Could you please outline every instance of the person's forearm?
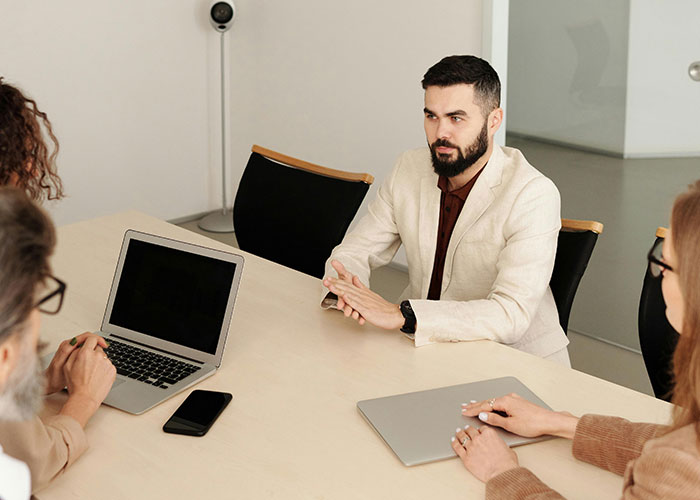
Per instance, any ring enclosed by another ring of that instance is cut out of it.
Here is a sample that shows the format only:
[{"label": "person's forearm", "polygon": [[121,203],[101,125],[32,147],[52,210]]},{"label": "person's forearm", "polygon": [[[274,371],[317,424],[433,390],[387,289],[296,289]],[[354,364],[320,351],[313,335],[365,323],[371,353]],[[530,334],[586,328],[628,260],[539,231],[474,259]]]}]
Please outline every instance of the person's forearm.
[{"label": "person's forearm", "polygon": [[549,422],[549,427],[546,433],[552,435],[568,439],[573,439],[579,418],[574,416],[567,412],[554,412],[551,417],[551,422]]},{"label": "person's forearm", "polygon": [[504,300],[500,297],[469,300],[460,300],[445,298],[439,300],[411,299],[411,304],[421,329],[416,331],[416,340],[420,339],[420,345],[431,342],[466,341],[486,339],[509,345],[519,343],[530,327],[530,319],[536,315],[537,311],[524,302],[513,300]]},{"label": "person's forearm", "polygon": [[59,414],[70,416],[79,422],[82,427],[84,428],[89,420],[99,407],[100,403],[97,402],[92,398],[86,395],[75,394],[70,396],[60,411]]}]

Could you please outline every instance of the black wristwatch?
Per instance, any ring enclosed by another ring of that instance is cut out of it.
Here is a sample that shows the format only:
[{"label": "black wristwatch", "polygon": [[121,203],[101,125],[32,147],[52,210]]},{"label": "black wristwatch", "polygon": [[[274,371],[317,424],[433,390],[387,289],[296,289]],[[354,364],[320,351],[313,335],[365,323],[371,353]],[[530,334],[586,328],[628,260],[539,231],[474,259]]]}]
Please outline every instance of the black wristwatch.
[{"label": "black wristwatch", "polygon": [[405,333],[414,334],[416,330],[416,317],[414,312],[409,301],[405,300],[400,303],[400,310],[405,320],[404,324],[400,330]]}]

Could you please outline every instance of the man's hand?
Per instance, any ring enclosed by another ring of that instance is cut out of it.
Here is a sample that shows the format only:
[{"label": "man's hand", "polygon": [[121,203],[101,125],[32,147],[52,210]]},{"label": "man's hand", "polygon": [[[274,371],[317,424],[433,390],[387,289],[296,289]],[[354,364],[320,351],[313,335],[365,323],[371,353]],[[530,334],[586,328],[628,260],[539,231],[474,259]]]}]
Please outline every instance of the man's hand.
[{"label": "man's hand", "polygon": [[69,396],[60,413],[73,417],[84,427],[89,419],[97,410],[111,388],[116,376],[116,370],[106,355],[99,341],[98,336],[92,335],[84,341],[81,348],[73,350],[63,366],[63,371]]},{"label": "man's hand", "polygon": [[87,339],[94,336],[98,345],[103,348],[107,348],[107,343],[103,337],[87,332],[86,332],[69,340],[65,340],[60,344],[45,373],[47,383],[46,394],[50,394],[62,390],[66,385],[66,380],[64,372],[64,365],[74,350],[80,348]]},{"label": "man's hand", "polygon": [[[351,316],[362,325],[366,322],[365,321],[358,312],[354,310],[351,306],[347,305],[342,297],[338,295],[336,308],[344,313],[347,318]],[[355,276],[346,270],[342,263],[334,259],[331,262],[332,267],[334,268],[338,276],[338,279],[347,283],[352,283],[352,281]],[[323,283],[330,291],[331,279],[333,278],[325,278]]]},{"label": "man's hand", "polygon": [[[399,329],[405,322],[398,305],[387,301],[364,285],[357,276],[352,276],[349,282],[345,279],[341,278],[339,269],[334,265],[339,274],[339,278],[326,278],[323,284],[338,296],[338,304],[343,303],[345,316],[351,316],[363,325],[366,320],[376,326],[387,329]],[[342,264],[338,263],[343,270]]]}]

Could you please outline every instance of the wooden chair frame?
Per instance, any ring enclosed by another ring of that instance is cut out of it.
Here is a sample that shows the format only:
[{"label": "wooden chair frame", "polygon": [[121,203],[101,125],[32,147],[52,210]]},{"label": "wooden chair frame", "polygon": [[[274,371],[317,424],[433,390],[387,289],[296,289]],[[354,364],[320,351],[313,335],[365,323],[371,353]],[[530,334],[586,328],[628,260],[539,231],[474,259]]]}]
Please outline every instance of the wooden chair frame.
[{"label": "wooden chair frame", "polygon": [[361,173],[348,172],[332,169],[311,163],[264,148],[258,145],[253,145],[251,149],[252,151],[270,159],[289,166],[328,177],[340,179],[355,182],[363,182],[369,185],[373,184],[374,178],[371,174]]},{"label": "wooden chair frame", "polygon": [[561,231],[572,232],[592,231],[597,234],[602,234],[604,226],[602,223],[596,221],[582,220],[565,219],[561,219]]}]

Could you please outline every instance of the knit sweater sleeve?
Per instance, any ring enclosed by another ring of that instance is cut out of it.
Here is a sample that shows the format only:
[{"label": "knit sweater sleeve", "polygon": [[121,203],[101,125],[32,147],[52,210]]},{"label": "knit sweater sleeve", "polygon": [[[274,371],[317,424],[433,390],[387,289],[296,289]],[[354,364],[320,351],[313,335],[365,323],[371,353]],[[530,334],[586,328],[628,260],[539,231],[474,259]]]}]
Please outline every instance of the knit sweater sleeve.
[{"label": "knit sweater sleeve", "polygon": [[486,500],[559,500],[564,498],[554,490],[550,488],[545,484],[527,468],[519,467],[504,472],[494,477],[486,483]]},{"label": "knit sweater sleeve", "polygon": [[656,436],[665,426],[643,423],[633,423],[622,418],[596,415],[584,415],[579,421],[575,432],[572,449],[573,457],[622,476],[628,463],[640,456],[645,443]]},{"label": "knit sweater sleeve", "polygon": [[[575,432],[572,449],[573,457],[621,475],[630,461],[639,457],[645,444],[665,427],[653,424],[633,423],[621,418],[595,415],[585,415],[580,419]],[[545,500],[564,499],[561,495],[538,479],[532,472],[525,468],[519,467],[499,474],[486,483],[486,500],[512,499],[517,500]],[[654,458],[647,458],[645,453],[645,460],[639,461],[645,464]],[[648,498],[638,496],[630,492],[630,498]]]}]

